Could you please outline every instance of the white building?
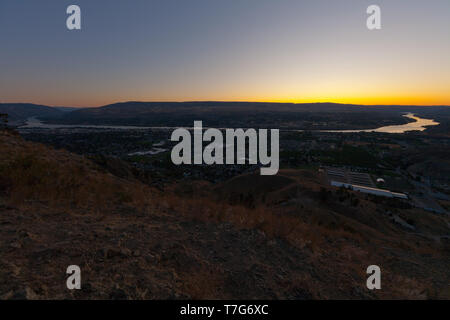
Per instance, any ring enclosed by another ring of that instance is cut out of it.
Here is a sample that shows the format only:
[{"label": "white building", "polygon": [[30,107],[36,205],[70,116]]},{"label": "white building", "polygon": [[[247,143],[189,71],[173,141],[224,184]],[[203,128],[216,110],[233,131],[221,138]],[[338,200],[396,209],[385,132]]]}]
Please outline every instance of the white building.
[{"label": "white building", "polygon": [[331,181],[331,185],[337,187],[343,187],[347,188],[364,193],[387,197],[392,198],[408,199],[407,195],[400,193],[390,192],[392,191],[381,189],[368,187],[356,185],[335,181]]}]

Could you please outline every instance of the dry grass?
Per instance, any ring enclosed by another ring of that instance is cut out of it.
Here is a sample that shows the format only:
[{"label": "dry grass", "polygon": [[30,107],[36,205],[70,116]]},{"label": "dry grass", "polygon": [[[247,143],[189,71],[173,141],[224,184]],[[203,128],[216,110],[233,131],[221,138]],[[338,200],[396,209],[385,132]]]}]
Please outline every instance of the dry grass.
[{"label": "dry grass", "polygon": [[[444,254],[435,247],[425,242],[419,246],[405,238],[396,238],[342,216],[338,219],[331,209],[313,202],[294,209],[308,213],[309,220],[285,212],[280,208],[259,205],[254,208],[229,204],[204,195],[187,197],[172,193],[162,193],[137,181],[121,179],[105,172],[85,158],[60,150],[53,150],[42,145],[29,143],[7,133],[0,133],[0,183],[0,195],[7,204],[22,209],[46,208],[46,212],[62,212],[72,214],[84,214],[109,215],[124,209],[135,213],[158,215],[171,214],[190,221],[195,220],[205,224],[230,223],[237,229],[258,229],[269,239],[278,238],[303,251],[308,253],[308,262],[314,268],[337,275],[328,279],[317,280],[306,273],[288,281],[285,285],[302,296],[313,298],[327,298],[327,286],[335,288],[342,287],[342,292],[357,285],[365,278],[364,269],[370,262],[379,261],[388,264],[390,260],[384,259],[386,245],[400,252],[413,252],[417,255],[429,255],[438,259]],[[184,292],[188,292],[192,298],[217,297],[222,294],[218,291],[225,284],[220,270],[214,266],[178,274]],[[435,295],[424,279],[409,278],[387,270],[386,278],[391,284],[381,297],[401,297],[419,299]],[[135,298],[145,298],[147,294],[144,289],[133,292]],[[375,210],[367,205],[364,210]]]},{"label": "dry grass", "polygon": [[91,212],[108,211],[124,204],[138,208],[144,208],[150,204],[152,196],[157,191],[136,181],[127,181],[103,172],[95,165],[83,157],[71,154],[61,150],[53,150],[49,152],[49,148],[42,145],[28,143],[17,138],[12,139],[9,135],[2,134],[0,138],[0,149],[8,151],[0,154],[0,192],[6,195],[6,201],[9,205],[18,206],[25,206],[29,203],[38,202],[53,208],[74,209]]},{"label": "dry grass", "polygon": [[209,223],[220,223],[225,222],[232,223],[236,228],[245,229],[256,229],[262,231],[268,239],[275,238],[283,239],[301,249],[307,248],[314,252],[319,252],[323,250],[327,250],[327,243],[329,239],[352,241],[359,244],[366,240],[359,234],[345,229],[351,229],[345,225],[337,227],[336,226],[322,225],[317,222],[305,222],[297,217],[284,214],[277,209],[261,206],[252,209],[244,206],[221,203],[205,197],[198,197],[184,198],[170,194],[162,195],[159,201],[158,207],[163,210],[172,211],[182,215],[187,218]]}]

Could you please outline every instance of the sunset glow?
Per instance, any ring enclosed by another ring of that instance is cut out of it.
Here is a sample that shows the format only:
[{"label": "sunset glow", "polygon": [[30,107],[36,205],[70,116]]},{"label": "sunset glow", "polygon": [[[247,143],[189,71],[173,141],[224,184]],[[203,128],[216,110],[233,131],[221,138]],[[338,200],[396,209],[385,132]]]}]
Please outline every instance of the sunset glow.
[{"label": "sunset glow", "polygon": [[427,2],[417,0],[405,2],[399,1],[377,1],[382,10],[382,30],[369,31],[366,27],[366,9],[370,1],[304,1],[282,0],[221,1],[191,0],[189,4],[176,1],[137,1],[131,5],[101,1],[79,0],[83,15],[83,29],[69,32],[64,25],[66,1],[56,4],[52,1],[3,1],[0,5],[0,37],[2,41],[0,87],[0,102],[26,102],[56,106],[72,106],[93,107],[121,101],[212,101],[254,101],[307,103],[312,102],[329,102],[374,105],[450,105],[450,40],[448,36],[450,4],[447,0]]}]

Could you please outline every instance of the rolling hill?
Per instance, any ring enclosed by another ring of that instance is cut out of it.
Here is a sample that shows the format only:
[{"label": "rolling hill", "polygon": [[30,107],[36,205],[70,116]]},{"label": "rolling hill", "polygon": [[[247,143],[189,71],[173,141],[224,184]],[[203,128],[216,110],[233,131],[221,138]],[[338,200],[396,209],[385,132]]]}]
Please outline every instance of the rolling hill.
[{"label": "rolling hill", "polygon": [[[25,141],[13,131],[1,131],[0,137],[0,295],[2,299],[310,299],[408,299],[449,298],[449,243],[437,236],[448,233],[449,219],[414,209],[402,209],[393,203],[374,202],[354,192],[334,190],[322,184],[314,171],[286,170],[267,181],[259,180],[259,176],[245,175],[223,183],[215,189],[202,187],[203,194],[189,194],[180,190],[176,193],[167,190],[162,192],[140,182],[131,176],[119,177],[82,156]],[[383,290],[370,291],[365,287],[366,269],[369,264],[380,264],[383,271]],[[68,291],[65,287],[65,269],[72,264],[79,265],[82,271],[82,290]],[[219,196],[230,189],[261,200],[257,206],[248,204],[245,197],[232,202]],[[412,233],[395,223],[394,215],[414,220],[416,231]],[[261,194],[268,194],[267,200],[262,199]],[[275,186],[263,186],[266,182]]]},{"label": "rolling hill", "polygon": [[391,125],[403,124],[410,121],[401,115],[411,112],[421,116],[435,119],[445,126],[450,122],[450,108],[445,106],[420,107],[416,106],[366,106],[329,103],[296,104],[290,103],[222,102],[135,102],[131,101],[92,108],[49,107],[30,104],[0,104],[0,113],[7,113],[12,121],[23,121],[30,117],[36,117],[48,123],[58,124],[121,125],[168,127],[191,126],[195,120],[203,120],[204,126],[215,127],[270,128],[314,130],[323,129],[331,130],[348,129],[368,129]]},{"label": "rolling hill", "polygon": [[180,126],[192,126],[195,120],[202,120],[205,126],[214,127],[240,127],[302,129],[310,130],[323,129],[365,129],[398,124],[403,124],[409,121],[401,116],[408,112],[414,112],[428,116],[436,116],[450,108],[446,107],[383,106],[367,106],[345,105],[330,103],[303,104],[281,103],[226,102],[123,102],[96,108],[87,108],[64,114],[60,119],[46,119],[52,123],[75,124],[108,125],[163,126],[175,127]]},{"label": "rolling hill", "polygon": [[30,117],[45,118],[58,118],[64,113],[56,108],[41,105],[22,103],[0,103],[0,113],[7,113],[10,121],[16,121],[25,120]]}]

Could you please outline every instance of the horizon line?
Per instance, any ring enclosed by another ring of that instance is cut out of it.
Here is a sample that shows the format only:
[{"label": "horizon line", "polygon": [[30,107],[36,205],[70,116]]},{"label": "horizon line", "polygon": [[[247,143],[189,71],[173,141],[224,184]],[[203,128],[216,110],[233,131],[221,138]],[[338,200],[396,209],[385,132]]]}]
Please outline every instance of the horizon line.
[{"label": "horizon line", "polygon": [[92,108],[100,108],[116,104],[135,103],[216,103],[256,103],[291,104],[296,105],[319,104],[330,104],[367,107],[411,107],[450,107],[450,104],[369,104],[347,103],[328,101],[302,102],[294,102],[275,100],[271,101],[269,100],[265,101],[239,100],[152,100],[148,101],[142,100],[126,100],[124,101],[118,101],[95,106],[75,106],[65,105],[43,104],[31,102],[8,102],[0,101],[0,104],[29,104],[55,108],[75,108],[79,109]]}]

